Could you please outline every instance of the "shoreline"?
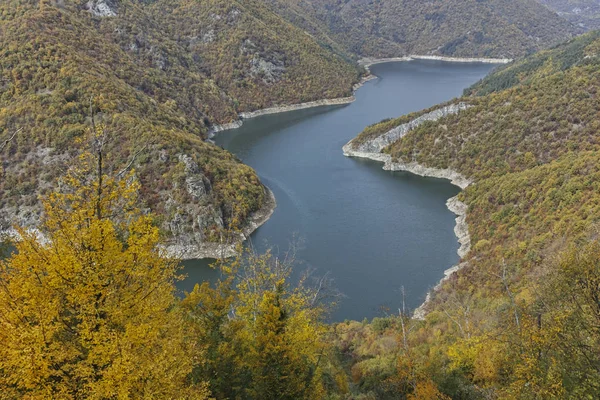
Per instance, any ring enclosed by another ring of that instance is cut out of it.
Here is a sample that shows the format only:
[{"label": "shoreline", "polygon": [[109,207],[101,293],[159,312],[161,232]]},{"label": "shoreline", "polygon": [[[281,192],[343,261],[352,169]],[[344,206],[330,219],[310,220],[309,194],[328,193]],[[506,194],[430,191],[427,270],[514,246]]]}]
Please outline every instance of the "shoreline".
[{"label": "shoreline", "polygon": [[[382,168],[389,171],[403,171],[412,173],[419,176],[446,179],[462,190],[466,189],[473,182],[458,172],[451,169],[439,169],[424,166],[415,162],[408,163],[398,162],[393,162],[391,155],[381,152],[385,146],[381,141],[377,142],[377,140],[391,133],[397,137],[397,129],[407,125],[411,129],[406,129],[396,140],[401,138],[417,126],[413,120],[360,145],[366,147],[374,147],[376,151],[362,151],[354,149],[353,144],[354,138],[342,147],[344,156],[369,159],[384,164]],[[457,253],[461,261],[469,254],[471,247],[471,240],[466,219],[468,206],[458,199],[458,195],[448,199],[446,203],[447,209],[456,216],[454,232],[460,245]],[[412,319],[423,320],[428,313],[427,308],[432,298],[432,294],[438,291],[444,282],[451,278],[454,274],[466,266],[469,262],[460,262],[444,271],[444,277],[428,292],[424,301],[419,307],[414,310]],[[457,104],[456,111],[451,113],[458,113],[463,107]],[[441,112],[438,119],[448,114]],[[421,119],[421,123],[425,120],[431,120],[430,118]],[[449,107],[445,107],[441,110],[445,110]]]},{"label": "shoreline", "polygon": [[383,63],[392,62],[397,62],[417,60],[431,60],[462,63],[476,63],[499,64],[507,64],[513,61],[513,59],[506,58],[464,57],[452,57],[432,55],[409,55],[409,56],[386,58],[373,58],[365,57],[359,60],[358,64],[368,69],[370,66]]},{"label": "shoreline", "polygon": [[212,139],[217,133],[233,129],[239,128],[243,126],[243,121],[262,116],[282,113],[306,109],[327,106],[346,105],[352,103],[356,100],[355,95],[356,91],[362,87],[365,83],[379,78],[371,74],[367,68],[368,75],[362,78],[358,83],[354,84],[352,90],[353,94],[351,96],[331,99],[325,99],[295,104],[276,106],[249,112],[243,112],[238,114],[239,119],[229,123],[214,125],[209,128],[208,133],[208,140]]},{"label": "shoreline", "polygon": [[[200,259],[215,258],[213,259],[233,257],[237,254],[237,248],[238,244],[244,241],[257,229],[268,220],[278,206],[273,192],[266,186],[264,186],[267,198],[265,204],[258,210],[251,214],[247,224],[239,235],[239,239],[234,243],[223,244],[207,242],[189,245],[169,244],[159,246],[159,251],[166,257],[178,259],[182,261],[196,259]],[[0,238],[5,237],[11,240],[19,240],[20,236],[14,228],[10,228],[5,230],[0,230]],[[30,228],[25,231],[31,234],[35,235],[37,240],[42,244],[47,244],[48,240],[37,228]]]},{"label": "shoreline", "polygon": [[[245,120],[263,116],[311,108],[326,106],[345,105],[354,102],[356,91],[366,83],[379,77],[372,74],[369,67],[376,64],[390,62],[399,62],[415,60],[434,60],[469,63],[474,62],[497,64],[505,64],[511,62],[511,59],[488,58],[467,58],[417,55],[403,57],[374,59],[364,58],[358,61],[358,65],[363,66],[368,74],[352,87],[353,94],[348,97],[332,99],[326,99],[290,105],[276,106],[250,112],[243,112],[238,115],[238,120],[229,123],[211,126],[208,132],[208,140],[213,139],[217,133],[242,127]],[[417,175],[447,179],[453,184],[463,189],[472,182],[455,171],[434,169],[413,163],[408,164],[398,163],[392,163],[391,156],[374,152],[362,153],[351,150],[349,146],[352,142],[351,140],[344,148],[344,156],[367,158],[385,163],[383,168],[393,171],[406,171]],[[236,244],[203,243],[202,246],[185,246],[171,245],[166,248],[178,254],[183,254],[182,259],[197,259],[227,257],[235,254]],[[462,259],[470,249],[470,239],[466,222],[466,206],[455,197],[448,200],[447,205],[450,211],[457,215],[455,230],[458,240],[461,245],[457,253]],[[267,188],[271,201],[274,205],[272,210],[257,220],[250,219],[248,228],[241,235],[240,242],[246,240],[251,233],[267,221],[273,213],[276,206],[276,201],[271,191]],[[467,105],[459,104],[456,112],[469,106]],[[455,266],[446,271],[455,272]],[[429,298],[429,293],[426,301],[420,308],[426,304]],[[353,154],[347,154],[346,148]]]},{"label": "shoreline", "polygon": [[372,74],[369,67],[373,65],[390,62],[402,62],[416,60],[433,60],[462,63],[475,63],[506,64],[512,62],[514,59],[502,58],[450,57],[431,55],[412,55],[408,56],[389,58],[362,58],[356,63],[360,66],[364,67],[368,74],[352,87],[353,94],[347,97],[317,100],[313,101],[288,105],[275,106],[248,112],[243,112],[238,114],[238,119],[229,123],[212,125],[208,131],[208,140],[212,139],[217,133],[228,130],[240,128],[243,124],[243,120],[255,118],[261,116],[288,112],[293,111],[324,106],[346,105],[355,101],[355,93],[366,83],[379,77]]},{"label": "shoreline", "polygon": [[170,244],[162,248],[167,256],[183,260],[204,259],[216,259],[234,257],[237,253],[237,246],[246,240],[252,233],[266,222],[272,215],[277,207],[276,199],[273,193],[268,187],[263,185],[266,192],[266,200],[264,205],[258,210],[251,214],[246,225],[243,229],[238,238],[234,243],[222,243],[206,242],[188,245]]}]

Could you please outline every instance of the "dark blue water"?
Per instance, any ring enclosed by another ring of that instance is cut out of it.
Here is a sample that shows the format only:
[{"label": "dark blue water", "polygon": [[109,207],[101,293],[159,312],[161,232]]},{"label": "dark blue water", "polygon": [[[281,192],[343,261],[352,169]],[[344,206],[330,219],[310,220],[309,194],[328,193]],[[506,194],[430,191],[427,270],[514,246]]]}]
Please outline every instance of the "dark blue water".
[{"label": "dark blue water", "polygon": [[[455,217],[445,206],[446,200],[458,193],[458,189],[445,180],[419,177],[408,173],[383,171],[380,163],[344,157],[341,148],[367,126],[385,118],[394,117],[426,108],[460,95],[464,89],[489,73],[493,66],[488,64],[466,64],[431,61],[413,61],[375,65],[371,71],[380,78],[368,83],[356,93],[357,101],[347,106],[325,107],[262,117],[246,121],[242,128],[218,134],[216,141],[256,170],[264,183],[273,190],[279,206],[270,220],[253,234],[251,240],[256,247],[263,248],[265,242],[283,252],[296,235],[303,239],[303,248],[297,256],[304,262],[297,269],[314,268],[319,275],[330,273],[338,289],[346,295],[332,317],[333,320],[360,319],[396,312],[402,303],[401,286],[405,287],[407,305],[414,308],[422,302],[428,290],[442,278],[443,271],[458,261],[457,250],[459,246],[453,231]],[[190,277],[179,286],[189,291],[197,281],[214,278],[217,273],[207,267],[208,261],[191,261],[186,263],[185,271]]]}]

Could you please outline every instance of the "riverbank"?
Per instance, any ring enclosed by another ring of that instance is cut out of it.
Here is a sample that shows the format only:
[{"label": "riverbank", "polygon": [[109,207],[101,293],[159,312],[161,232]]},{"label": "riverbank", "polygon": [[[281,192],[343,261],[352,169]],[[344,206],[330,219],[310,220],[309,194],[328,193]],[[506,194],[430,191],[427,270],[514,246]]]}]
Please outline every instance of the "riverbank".
[{"label": "riverbank", "polygon": [[365,83],[378,78],[375,75],[371,75],[369,70],[369,75],[365,76],[357,83],[352,87],[353,95],[347,97],[331,99],[326,99],[290,105],[277,106],[250,112],[243,112],[238,115],[239,119],[230,123],[218,125],[214,125],[209,129],[208,134],[209,139],[213,138],[215,134],[223,131],[240,128],[243,124],[244,120],[255,118],[261,116],[288,112],[318,107],[342,105],[350,104],[356,100],[355,95],[356,91],[362,87]]},{"label": "riverbank", "polygon": [[[364,158],[383,163],[383,169],[391,171],[406,171],[420,176],[446,179],[462,190],[466,189],[473,182],[456,171],[449,169],[439,169],[427,167],[414,162],[408,163],[394,162],[389,154],[382,153],[383,149],[389,144],[392,139],[398,140],[415,128],[426,121],[434,121],[450,114],[455,114],[469,107],[465,104],[461,103],[435,110],[407,123],[393,129],[365,143],[354,145],[354,138],[343,147],[344,156]],[[449,199],[446,203],[447,209],[456,215],[454,232],[460,245],[457,251],[460,258],[464,259],[469,253],[471,246],[471,240],[466,219],[468,206],[456,196]],[[432,294],[439,290],[442,284],[454,274],[465,266],[466,261],[453,266],[444,272],[444,276],[434,288],[428,293],[424,302],[413,312],[413,319],[424,319],[427,314],[427,307],[431,300]]]},{"label": "riverbank", "polygon": [[476,63],[499,64],[506,64],[512,62],[514,59],[504,58],[488,58],[450,57],[430,55],[409,55],[409,56],[390,58],[363,58],[357,62],[358,64],[368,69],[370,66],[383,63],[392,62],[397,62],[417,60],[429,60],[464,63]]},{"label": "riverbank", "polygon": [[171,244],[164,247],[163,249],[168,256],[183,260],[202,259],[210,258],[214,259],[234,257],[237,253],[238,245],[248,239],[252,233],[267,221],[274,212],[277,206],[276,198],[271,190],[265,186],[266,194],[265,204],[258,210],[251,214],[246,225],[238,236],[235,241],[226,243],[203,242],[199,243],[182,245],[178,244]]},{"label": "riverbank", "polygon": [[[239,235],[237,240],[233,243],[217,243],[205,242],[188,245],[170,244],[161,247],[161,251],[168,257],[184,260],[212,258],[214,259],[231,257],[236,255],[237,251],[237,246],[248,238],[251,234],[268,220],[274,212],[277,206],[275,197],[271,190],[265,186],[266,193],[267,197],[264,205],[252,214],[243,230]],[[6,238],[10,240],[20,240],[21,236],[13,227],[9,229],[0,231],[0,243],[2,243],[2,238]],[[37,229],[33,228],[26,231],[29,233],[35,235],[37,241],[42,244],[47,244],[49,240]]]},{"label": "riverbank", "polygon": [[213,138],[215,134],[223,131],[240,128],[243,124],[243,120],[254,118],[261,116],[281,113],[323,106],[330,106],[350,104],[355,101],[355,92],[366,83],[371,80],[377,79],[377,76],[372,75],[369,67],[373,65],[390,62],[399,62],[417,60],[434,60],[451,62],[468,63],[506,64],[512,62],[512,59],[504,58],[475,58],[451,57],[428,55],[411,55],[409,56],[377,59],[373,58],[364,58],[358,61],[358,65],[364,67],[368,74],[353,86],[353,95],[348,97],[332,99],[327,99],[289,105],[277,106],[249,112],[243,112],[238,115],[239,119],[230,123],[214,125],[209,129],[208,134],[209,139]]}]

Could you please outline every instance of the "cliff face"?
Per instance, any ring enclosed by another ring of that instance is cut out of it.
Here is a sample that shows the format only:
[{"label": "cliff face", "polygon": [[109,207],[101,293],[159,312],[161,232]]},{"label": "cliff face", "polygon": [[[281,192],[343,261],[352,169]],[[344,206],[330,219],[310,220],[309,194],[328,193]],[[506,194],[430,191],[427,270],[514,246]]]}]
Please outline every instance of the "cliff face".
[{"label": "cliff face", "polygon": [[381,153],[383,149],[399,140],[412,130],[424,123],[430,121],[436,121],[449,115],[455,114],[470,107],[465,103],[461,103],[448,105],[426,113],[418,117],[389,130],[379,136],[370,139],[362,143],[356,143],[350,142],[345,149],[369,153]]}]

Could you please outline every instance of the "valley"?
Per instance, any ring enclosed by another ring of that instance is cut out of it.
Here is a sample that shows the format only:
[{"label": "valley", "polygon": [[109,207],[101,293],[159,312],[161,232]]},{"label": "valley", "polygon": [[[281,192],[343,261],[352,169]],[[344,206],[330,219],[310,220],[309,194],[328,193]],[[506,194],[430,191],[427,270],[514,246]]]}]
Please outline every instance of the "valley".
[{"label": "valley", "polygon": [[366,400],[383,399],[589,399],[600,393],[599,325],[600,235],[600,38],[596,2],[540,0],[393,1],[376,0],[4,0],[0,6],[0,399],[96,399],[125,398]]}]

